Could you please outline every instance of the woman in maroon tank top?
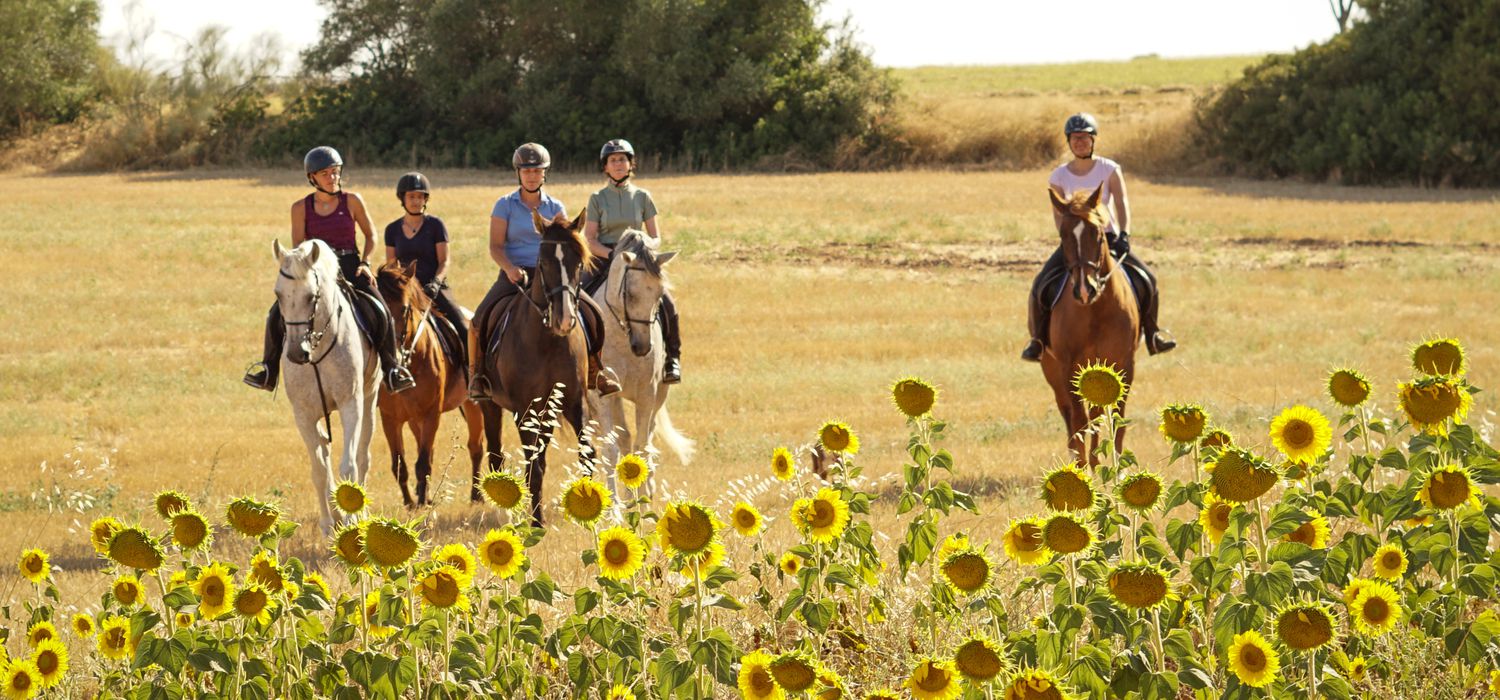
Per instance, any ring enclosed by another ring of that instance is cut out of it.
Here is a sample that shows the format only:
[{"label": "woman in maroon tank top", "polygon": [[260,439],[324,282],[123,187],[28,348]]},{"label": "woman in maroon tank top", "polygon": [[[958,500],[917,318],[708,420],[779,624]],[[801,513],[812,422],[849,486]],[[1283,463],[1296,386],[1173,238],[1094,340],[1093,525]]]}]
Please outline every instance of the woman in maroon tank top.
[{"label": "woman in maroon tank top", "polygon": [[[380,297],[374,286],[368,259],[374,249],[373,228],[362,198],[356,193],[343,191],[341,185],[342,158],[334,148],[322,146],[308,152],[304,159],[307,178],[316,191],[293,203],[291,209],[291,228],[293,248],[310,239],[325,241],[337,255],[342,275],[355,289],[370,296],[356,295],[355,302],[366,318],[386,326],[378,347],[387,387],[393,394],[413,387],[412,375],[396,360],[395,339],[392,321],[380,302]],[[244,377],[245,384],[268,391],[274,390],[279,372],[285,329],[278,306],[273,303],[267,320],[262,361],[253,365]],[[363,234],[363,246],[357,244],[356,229]]]}]

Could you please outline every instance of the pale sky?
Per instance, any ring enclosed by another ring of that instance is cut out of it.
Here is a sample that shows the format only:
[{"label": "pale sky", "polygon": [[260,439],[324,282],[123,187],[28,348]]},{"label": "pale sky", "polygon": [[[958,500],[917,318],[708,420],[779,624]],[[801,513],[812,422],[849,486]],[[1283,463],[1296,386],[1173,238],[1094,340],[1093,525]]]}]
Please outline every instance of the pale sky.
[{"label": "pale sky", "polygon": [[[923,0],[914,3],[879,0],[827,0],[820,13],[825,20],[838,21],[850,15],[858,40],[870,48],[878,65],[894,67],[955,64],[1059,63],[1092,60],[1121,60],[1152,53],[1167,57],[1231,55],[1290,51],[1330,37],[1338,30],[1326,0],[1072,0],[1066,3],[1008,0]],[[144,18],[153,21],[156,31],[148,49],[157,60],[172,61],[184,40],[208,24],[227,25],[230,46],[246,47],[260,34],[278,35],[285,55],[284,72],[291,72],[298,51],[315,42],[325,11],[313,0],[257,0],[253,2],[204,2],[200,0],[134,0]],[[101,0],[101,35],[117,44],[125,34],[127,0]]]}]

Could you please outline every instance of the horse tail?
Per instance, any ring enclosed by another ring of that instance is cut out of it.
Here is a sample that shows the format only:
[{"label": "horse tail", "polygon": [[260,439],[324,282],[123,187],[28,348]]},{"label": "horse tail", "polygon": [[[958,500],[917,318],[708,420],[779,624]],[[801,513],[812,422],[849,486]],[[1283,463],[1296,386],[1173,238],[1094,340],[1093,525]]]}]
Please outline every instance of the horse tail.
[{"label": "horse tail", "polygon": [[665,405],[662,405],[658,410],[656,416],[655,434],[660,435],[668,447],[683,465],[690,464],[695,452],[695,442],[678,431],[673,425]]}]

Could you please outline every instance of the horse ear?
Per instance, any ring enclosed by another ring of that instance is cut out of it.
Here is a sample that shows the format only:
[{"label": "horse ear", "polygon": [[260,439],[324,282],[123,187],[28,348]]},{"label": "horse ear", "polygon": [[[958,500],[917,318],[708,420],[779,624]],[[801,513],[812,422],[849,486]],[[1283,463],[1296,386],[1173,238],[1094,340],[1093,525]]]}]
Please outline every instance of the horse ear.
[{"label": "horse ear", "polygon": [[414,259],[402,268],[402,271],[405,276],[409,278],[416,278],[417,260]]},{"label": "horse ear", "polygon": [[672,260],[678,253],[678,251],[670,251],[668,252],[662,253],[656,256],[655,260],[659,266],[663,266]]},{"label": "horse ear", "polygon": [[314,244],[310,254],[308,257],[308,265],[311,266],[317,263],[320,252],[323,246]]},{"label": "horse ear", "polygon": [[275,258],[279,265],[285,257],[286,251],[278,239],[273,239],[273,250]]},{"label": "horse ear", "polygon": [[1085,208],[1091,212],[1097,205],[1102,194],[1103,184],[1102,182],[1085,203]]},{"label": "horse ear", "polygon": [[1053,187],[1048,187],[1047,189],[1052,206],[1060,213],[1065,214],[1069,214],[1070,210],[1068,206],[1059,196],[1058,192]]},{"label": "horse ear", "polygon": [[578,215],[574,218],[570,225],[570,229],[575,230],[581,230],[584,226],[587,209],[586,207],[579,211]]},{"label": "horse ear", "polygon": [[537,232],[540,234],[545,232],[548,223],[543,219],[536,210],[532,210],[533,223]]}]

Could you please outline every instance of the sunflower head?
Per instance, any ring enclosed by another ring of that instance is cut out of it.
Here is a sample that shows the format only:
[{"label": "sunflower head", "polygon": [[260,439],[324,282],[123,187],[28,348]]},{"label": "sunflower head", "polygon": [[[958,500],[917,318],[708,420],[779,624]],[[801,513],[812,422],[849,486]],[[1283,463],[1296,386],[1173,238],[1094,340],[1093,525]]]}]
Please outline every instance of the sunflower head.
[{"label": "sunflower head", "polygon": [[821,543],[831,542],[841,536],[850,521],[849,504],[844,500],[840,491],[826,487],[820,489],[815,496],[805,504],[796,520],[801,523],[803,532],[812,542]]},{"label": "sunflower head", "polygon": [[904,685],[911,691],[913,697],[922,700],[952,700],[960,696],[963,690],[961,678],[952,660],[929,657],[922,657],[918,661]]},{"label": "sunflower head", "polygon": [[1480,493],[1472,475],[1466,467],[1455,465],[1446,465],[1431,468],[1421,482],[1421,487],[1417,496],[1427,507],[1444,511],[1452,510],[1468,503],[1477,503]]},{"label": "sunflower head", "polygon": [[1332,641],[1336,633],[1335,620],[1331,611],[1321,603],[1298,602],[1285,606],[1277,612],[1276,622],[1277,635],[1286,646],[1296,651],[1309,651],[1320,648]]},{"label": "sunflower head", "polygon": [[939,569],[945,583],[956,592],[965,595],[974,595],[987,589],[993,578],[994,565],[984,553],[974,549],[964,549],[953,553],[940,563]]},{"label": "sunflower head", "polygon": [[670,555],[695,555],[705,551],[714,543],[717,533],[717,528],[714,516],[707,508],[693,501],[680,501],[667,506],[657,526],[657,537],[663,551]]},{"label": "sunflower head", "polygon": [[526,559],[523,542],[511,528],[489,530],[479,548],[480,559],[493,575],[503,579],[510,578],[519,572]]},{"label": "sunflower head", "polygon": [[425,604],[444,610],[454,608],[461,610],[467,609],[467,597],[465,591],[468,587],[469,578],[455,567],[448,564],[443,564],[430,571],[420,579],[420,596]]},{"label": "sunflower head", "polygon": [[59,635],[58,631],[53,623],[49,621],[43,620],[34,624],[28,629],[27,636],[28,645],[34,648],[39,644],[45,641],[58,639]]},{"label": "sunflower head", "polygon": [[40,644],[35,648],[31,660],[39,675],[41,688],[49,688],[58,684],[66,674],[69,667],[68,652],[66,647],[60,640],[49,640]]},{"label": "sunflower head", "polygon": [[1228,653],[1228,660],[1230,669],[1244,685],[1258,688],[1266,686],[1275,680],[1280,666],[1279,656],[1269,643],[1257,631],[1251,630],[1235,635]]},{"label": "sunflower head", "polygon": [[1035,517],[1028,517],[1011,521],[1003,537],[1004,550],[1008,558],[1021,564],[1031,565],[1045,562],[1052,555],[1046,546],[1043,534],[1043,521]]},{"label": "sunflower head", "polygon": [[94,619],[91,615],[84,613],[76,613],[71,620],[71,627],[75,635],[81,638],[88,638],[94,636],[96,629],[96,624]]},{"label": "sunflower head", "polygon": [[269,623],[273,604],[268,593],[260,585],[250,582],[235,593],[232,604],[232,608],[239,617],[249,620],[255,620],[264,625]]},{"label": "sunflower head", "polygon": [[644,458],[632,452],[621,457],[615,466],[615,473],[620,483],[629,488],[638,489],[644,485],[650,473],[650,466]]},{"label": "sunflower head", "polygon": [[1279,467],[1281,472],[1285,478],[1291,481],[1300,481],[1308,478],[1314,474],[1314,469],[1306,462],[1295,460],[1288,460]]},{"label": "sunflower head", "polygon": [[781,572],[787,576],[792,577],[796,576],[802,565],[802,558],[792,552],[788,551],[782,555],[778,561],[778,566]]},{"label": "sunflower head", "polygon": [[368,496],[364,486],[349,480],[342,480],[335,487],[332,494],[332,501],[339,511],[350,516],[357,515],[363,512],[368,503]]},{"label": "sunflower head", "polygon": [[380,518],[365,521],[363,538],[365,555],[372,564],[383,569],[391,569],[403,567],[417,554],[421,547],[421,541],[415,529],[411,526],[389,518]]},{"label": "sunflower head", "polygon": [[280,517],[280,511],[276,506],[258,501],[249,497],[241,497],[231,502],[226,508],[226,520],[233,529],[248,537],[258,538],[270,531]]},{"label": "sunflower head", "polygon": [[97,554],[108,557],[108,542],[118,530],[123,529],[124,525],[114,517],[107,516],[92,521],[90,528],[90,541]]},{"label": "sunflower head", "polygon": [[1406,571],[1408,566],[1408,559],[1405,553],[1399,545],[1391,541],[1377,548],[1371,559],[1374,573],[1377,577],[1392,581],[1400,579]]},{"label": "sunflower head", "polygon": [[1205,497],[1203,506],[1199,514],[1199,523],[1214,544],[1218,543],[1229,527],[1231,514],[1236,504],[1221,498],[1210,491]]},{"label": "sunflower head", "polygon": [[1330,528],[1327,518],[1320,514],[1310,514],[1310,519],[1283,537],[1284,541],[1303,544],[1313,549],[1325,549],[1328,545],[1330,533]]},{"label": "sunflower head", "polygon": [[367,566],[369,561],[364,548],[365,525],[368,521],[355,524],[347,524],[335,530],[333,537],[331,549],[338,559],[347,567],[353,569],[359,569]]},{"label": "sunflower head", "polygon": [[1148,471],[1132,473],[1122,479],[1118,491],[1118,495],[1120,502],[1129,508],[1138,512],[1150,511],[1159,502],[1163,489],[1162,479],[1158,474]]},{"label": "sunflower head", "polygon": [[1239,503],[1252,501],[1263,495],[1275,485],[1280,476],[1276,469],[1267,461],[1242,448],[1229,447],[1222,450],[1213,464],[1210,474],[1210,485],[1214,493],[1228,501]]},{"label": "sunflower head", "polygon": [[124,528],[115,533],[109,543],[109,557],[121,566],[147,571],[155,571],[163,564],[165,557],[164,551],[154,538],[141,527],[132,526]]},{"label": "sunflower head", "polygon": [[1367,401],[1371,392],[1371,384],[1361,372],[1352,368],[1338,368],[1331,372],[1328,379],[1328,393],[1335,403],[1346,408],[1355,408]]},{"label": "sunflower head", "polygon": [[192,587],[200,599],[198,611],[201,618],[205,620],[213,620],[229,610],[235,595],[235,588],[230,570],[224,564],[215,562],[201,569],[197,579],[193,582]]},{"label": "sunflower head", "polygon": [[787,693],[801,693],[808,690],[816,683],[819,668],[817,663],[803,652],[790,652],[781,654],[770,661],[768,665],[769,671],[777,686]]},{"label": "sunflower head", "polygon": [[[364,620],[370,635],[378,640],[388,637],[395,632],[395,627],[380,624],[380,613],[381,591],[371,591],[366,595],[363,608]],[[398,613],[397,620],[401,624],[405,624],[410,618],[409,613],[411,608],[404,596],[397,596],[396,600]]]},{"label": "sunflower head", "polygon": [[779,700],[784,696],[772,675],[770,669],[770,664],[774,658],[765,651],[758,649],[741,657],[741,664],[737,680],[741,695],[748,700]]},{"label": "sunflower head", "polygon": [[472,580],[477,571],[477,564],[474,555],[465,544],[458,543],[451,543],[433,551],[432,560],[451,566],[468,579]]},{"label": "sunflower head", "polygon": [[967,638],[955,651],[953,657],[954,666],[966,679],[978,682],[987,682],[994,679],[1006,670],[1007,662],[1001,647],[987,636],[981,634]]},{"label": "sunflower head", "polygon": [[930,413],[935,404],[938,392],[934,386],[923,380],[913,377],[909,377],[898,380],[891,388],[892,401],[901,413],[912,419],[920,418]]},{"label": "sunflower head", "polygon": [[310,589],[315,591],[326,601],[331,603],[336,600],[330,586],[321,574],[314,572],[306,574],[303,583]]},{"label": "sunflower head", "polygon": [[1061,687],[1058,678],[1047,671],[1034,668],[1025,668],[1013,676],[1007,684],[1004,697],[1008,700],[1066,700],[1071,696]]},{"label": "sunflower head", "polygon": [[1290,460],[1313,463],[1327,451],[1332,439],[1332,430],[1328,420],[1317,411],[1307,406],[1297,405],[1284,410],[1271,422],[1270,437],[1276,448]]},{"label": "sunflower head", "polygon": [[195,510],[189,508],[174,512],[170,518],[173,542],[180,548],[185,551],[197,550],[206,551],[212,542],[212,528],[204,516]]},{"label": "sunflower head", "polygon": [[794,477],[796,469],[795,459],[790,451],[784,447],[778,447],[773,450],[770,466],[773,476],[780,481],[789,481]]},{"label": "sunflower head", "polygon": [[587,526],[598,520],[611,503],[610,493],[599,481],[587,476],[579,476],[568,484],[562,496],[562,507],[568,517],[578,524]]},{"label": "sunflower head", "polygon": [[1217,427],[1208,429],[1199,442],[1200,447],[1204,449],[1222,449],[1233,445],[1233,436],[1226,430]]},{"label": "sunflower head", "polygon": [[1047,549],[1062,555],[1072,555],[1084,553],[1094,546],[1098,538],[1091,524],[1072,513],[1061,512],[1052,515],[1046,519],[1042,526],[1042,541]]},{"label": "sunflower head", "polygon": [[491,471],[486,474],[481,481],[481,489],[487,499],[496,506],[504,510],[517,510],[523,506],[526,490],[520,479],[514,475],[499,471]]},{"label": "sunflower head", "polygon": [[116,600],[125,607],[133,607],[142,601],[144,593],[141,583],[137,577],[128,574],[117,577],[113,583],[111,590]]},{"label": "sunflower head", "polygon": [[828,421],[819,429],[819,441],[825,451],[832,453],[854,454],[858,452],[859,446],[859,439],[846,423],[839,421]]},{"label": "sunflower head", "polygon": [[731,514],[730,519],[736,531],[742,536],[751,537],[759,533],[764,525],[764,519],[757,509],[751,504],[741,500],[735,504]]},{"label": "sunflower head", "polygon": [[156,494],[154,501],[156,511],[159,516],[165,520],[171,518],[174,513],[190,509],[191,505],[188,497],[179,491],[173,490],[165,490]]},{"label": "sunflower head", "polygon": [[1350,607],[1350,616],[1357,631],[1366,636],[1377,637],[1394,629],[1402,613],[1399,596],[1391,586],[1381,581],[1366,581],[1359,591]]},{"label": "sunflower head", "polygon": [[1167,573],[1158,566],[1145,562],[1121,563],[1112,569],[1106,581],[1110,594],[1122,607],[1137,610],[1152,609],[1164,603],[1171,594],[1171,587]]},{"label": "sunflower head", "polygon": [[45,580],[50,576],[51,568],[49,557],[46,552],[38,548],[30,548],[23,551],[18,562],[18,568],[22,576],[33,583],[39,583]]},{"label": "sunflower head", "polygon": [[624,580],[636,575],[644,561],[646,546],[631,529],[617,526],[605,530],[599,534],[596,551],[601,575],[614,580]]},{"label": "sunflower head", "polygon": [[289,584],[286,580],[282,569],[275,554],[264,550],[255,554],[252,558],[247,578],[251,582],[257,584],[267,592],[274,595],[286,591]]},{"label": "sunflower head", "polygon": [[1119,370],[1112,365],[1099,361],[1095,361],[1078,369],[1073,378],[1074,393],[1088,405],[1102,409],[1112,409],[1126,397],[1129,387]]},{"label": "sunflower head", "polygon": [[1461,376],[1467,371],[1464,347],[1457,338],[1441,338],[1426,341],[1413,347],[1411,353],[1412,366],[1417,371],[1428,376]]},{"label": "sunflower head", "polygon": [[1075,463],[1069,463],[1055,469],[1045,475],[1042,482],[1041,499],[1046,507],[1054,511],[1070,511],[1089,510],[1095,505],[1096,493],[1090,477],[1081,471]]},{"label": "sunflower head", "polygon": [[1414,428],[1433,435],[1443,435],[1447,433],[1449,420],[1460,421],[1467,415],[1472,403],[1467,386],[1461,379],[1451,376],[1424,377],[1409,383],[1399,384],[1398,396],[1401,408]]},{"label": "sunflower head", "polygon": [[1202,436],[1208,421],[1208,416],[1202,407],[1196,404],[1170,404],[1161,409],[1159,430],[1166,439],[1172,442],[1182,444],[1192,444]]},{"label": "sunflower head", "polygon": [[133,655],[136,641],[130,637],[130,623],[128,619],[117,615],[112,615],[107,617],[101,622],[96,640],[97,648],[104,657],[115,660],[125,659]]},{"label": "sunflower head", "polygon": [[3,677],[4,683],[3,692],[7,698],[13,698],[22,699],[35,697],[43,687],[41,674],[35,663],[28,660],[15,660],[5,668]]}]

